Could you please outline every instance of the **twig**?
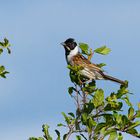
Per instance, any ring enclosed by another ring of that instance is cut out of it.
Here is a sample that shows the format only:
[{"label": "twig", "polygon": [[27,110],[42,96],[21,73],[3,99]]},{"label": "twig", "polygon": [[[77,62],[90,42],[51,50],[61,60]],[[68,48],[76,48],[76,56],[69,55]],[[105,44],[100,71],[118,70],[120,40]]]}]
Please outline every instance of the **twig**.
[{"label": "twig", "polygon": [[[83,105],[85,105],[86,101],[86,93],[82,90],[82,86],[80,87],[83,95]],[[83,88],[85,85],[86,84],[83,84]]]},{"label": "twig", "polygon": [[77,108],[80,112],[81,109],[80,108],[79,96],[79,93],[77,85],[75,83],[76,94],[76,98],[75,99],[77,104]]}]

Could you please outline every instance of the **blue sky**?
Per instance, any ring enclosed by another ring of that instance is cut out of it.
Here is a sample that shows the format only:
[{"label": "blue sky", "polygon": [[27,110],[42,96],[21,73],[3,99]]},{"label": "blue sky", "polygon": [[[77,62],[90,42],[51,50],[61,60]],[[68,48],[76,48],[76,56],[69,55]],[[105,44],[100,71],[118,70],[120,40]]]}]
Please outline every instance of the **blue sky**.
[{"label": "blue sky", "polygon": [[[108,74],[115,76],[121,79],[127,79],[129,82],[129,90],[135,94],[131,98],[131,100],[136,107],[140,100],[139,93],[139,88],[140,66],[139,62],[140,58],[139,53],[140,55],[140,35],[139,37],[140,29],[140,7],[140,0],[119,0],[115,1],[107,0],[108,1],[92,0],[87,1],[81,0],[39,0],[6,0],[4,1],[0,0],[1,7],[0,10],[0,40],[6,37],[11,41],[12,55],[3,54],[1,57],[0,63],[6,66],[7,69],[10,73],[6,80],[1,78],[0,83],[1,87],[0,100],[0,138],[6,140],[24,140],[31,136],[42,136],[41,127],[42,123],[48,123],[51,127],[52,132],[57,123],[64,121],[61,113],[62,111],[67,112],[73,111],[75,107],[73,101],[67,92],[67,88],[72,85],[69,79],[68,72],[66,65],[63,48],[60,45],[61,42],[70,37],[74,38],[79,42],[84,42],[89,44],[93,49],[106,44],[113,51],[107,56],[94,55],[93,62],[97,63],[104,62],[108,64],[105,68]],[[106,92],[118,89],[119,85],[110,82],[98,81],[97,85],[104,88]],[[129,136],[125,135],[125,139],[133,139]]]}]

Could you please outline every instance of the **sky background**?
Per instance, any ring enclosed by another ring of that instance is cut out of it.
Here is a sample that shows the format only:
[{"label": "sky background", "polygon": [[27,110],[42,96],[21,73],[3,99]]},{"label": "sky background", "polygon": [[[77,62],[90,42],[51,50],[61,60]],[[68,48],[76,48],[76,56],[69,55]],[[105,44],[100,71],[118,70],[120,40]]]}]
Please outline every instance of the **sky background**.
[{"label": "sky background", "polygon": [[[140,66],[140,4],[140,0],[119,0],[115,1],[109,0],[87,0],[35,0],[0,0],[0,42],[5,36],[9,39],[11,44],[12,54],[8,55],[6,52],[1,56],[0,63],[5,66],[10,73],[7,77],[7,79],[0,79],[0,139],[7,140],[26,140],[32,136],[42,136],[41,128],[42,124],[46,123],[50,124],[52,135],[54,135],[53,131],[56,127],[57,123],[63,122],[63,118],[60,112],[69,112],[74,111],[75,107],[73,101],[67,92],[67,88],[72,85],[68,75],[69,72],[65,61],[64,50],[60,45],[60,43],[70,37],[75,38],[79,42],[87,43],[94,49],[103,45],[107,45],[112,51],[108,56],[94,55],[92,60],[94,63],[98,63],[102,62],[107,63],[105,70],[109,74],[118,78],[129,81],[129,91],[135,94],[130,96],[135,108],[140,100],[139,90]],[[108,95],[110,91],[114,91],[120,88],[118,84],[107,81],[98,81],[96,86],[104,88],[106,92],[105,94]],[[126,134],[124,139],[131,140],[138,140],[137,139]]]}]

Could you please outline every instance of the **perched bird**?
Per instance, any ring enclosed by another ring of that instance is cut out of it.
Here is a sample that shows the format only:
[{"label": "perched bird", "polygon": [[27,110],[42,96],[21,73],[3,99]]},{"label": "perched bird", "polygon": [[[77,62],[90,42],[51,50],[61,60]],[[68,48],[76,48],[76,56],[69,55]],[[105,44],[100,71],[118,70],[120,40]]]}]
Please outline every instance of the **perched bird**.
[{"label": "perched bird", "polygon": [[74,39],[72,38],[70,38],[68,39],[64,42],[61,43],[61,45],[63,45],[65,50],[66,60],[69,65],[74,66],[80,66],[83,68],[80,70],[80,74],[84,77],[90,80],[108,80],[116,82],[122,84],[120,85],[124,85],[126,83],[123,81],[108,75],[104,74],[103,70],[95,64],[92,63],[79,52],[78,46]]}]

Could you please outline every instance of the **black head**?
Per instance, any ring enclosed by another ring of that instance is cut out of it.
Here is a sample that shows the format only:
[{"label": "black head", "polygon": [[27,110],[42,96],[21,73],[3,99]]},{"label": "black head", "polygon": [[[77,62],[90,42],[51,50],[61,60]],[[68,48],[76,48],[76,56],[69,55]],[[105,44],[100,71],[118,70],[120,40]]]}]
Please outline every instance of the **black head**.
[{"label": "black head", "polygon": [[61,43],[64,47],[67,54],[69,54],[70,51],[74,49],[77,45],[77,44],[73,38],[70,38],[65,41],[66,42]]}]

